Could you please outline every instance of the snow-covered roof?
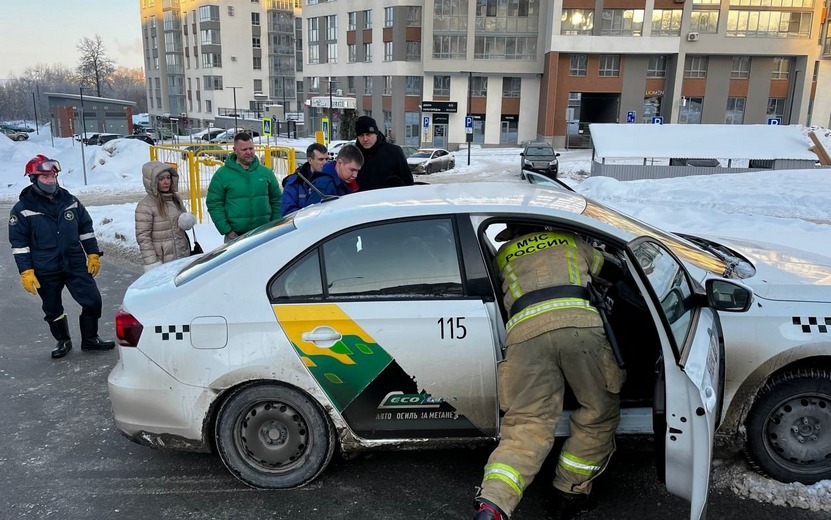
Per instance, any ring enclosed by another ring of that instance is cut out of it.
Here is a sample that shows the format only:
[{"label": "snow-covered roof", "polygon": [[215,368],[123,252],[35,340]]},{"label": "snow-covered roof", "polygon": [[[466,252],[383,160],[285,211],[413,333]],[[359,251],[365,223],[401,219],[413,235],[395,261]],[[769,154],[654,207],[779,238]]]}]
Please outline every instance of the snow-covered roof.
[{"label": "snow-covered roof", "polygon": [[589,125],[593,144],[598,158],[676,158],[759,159],[768,160],[783,159],[816,160],[818,156],[809,150],[810,144],[804,135],[805,129],[800,125],[736,125],[714,124],[608,124],[594,123]]}]

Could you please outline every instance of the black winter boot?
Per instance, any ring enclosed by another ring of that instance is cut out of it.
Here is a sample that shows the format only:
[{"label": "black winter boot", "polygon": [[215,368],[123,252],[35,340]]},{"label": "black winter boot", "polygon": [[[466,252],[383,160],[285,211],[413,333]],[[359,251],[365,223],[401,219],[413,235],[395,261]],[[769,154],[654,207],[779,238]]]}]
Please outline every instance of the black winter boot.
[{"label": "black winter boot", "polygon": [[481,498],[477,498],[474,503],[474,506],[477,512],[474,517],[474,520],[509,520],[507,515],[494,503],[486,499]]},{"label": "black winter boot", "polygon": [[79,321],[82,338],[81,347],[82,351],[89,351],[93,350],[97,351],[114,349],[115,343],[112,341],[103,341],[98,335],[98,319],[84,316],[80,316]]},{"label": "black winter boot", "polygon": [[68,327],[68,321],[65,314],[53,321],[49,321],[50,332],[58,342],[51,353],[51,357],[55,359],[64,357],[72,348],[71,339]]},{"label": "black winter boot", "polygon": [[570,520],[583,513],[590,511],[595,505],[588,494],[584,494],[568,493],[555,489],[553,509],[551,517],[552,520]]}]

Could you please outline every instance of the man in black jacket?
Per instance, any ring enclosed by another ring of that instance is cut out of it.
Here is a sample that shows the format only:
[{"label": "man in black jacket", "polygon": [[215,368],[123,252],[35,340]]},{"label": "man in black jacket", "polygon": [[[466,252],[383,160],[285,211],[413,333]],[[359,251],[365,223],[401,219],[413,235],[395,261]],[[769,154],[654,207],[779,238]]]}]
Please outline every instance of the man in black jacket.
[{"label": "man in black jacket", "polygon": [[398,146],[388,142],[383,134],[379,132],[376,121],[368,116],[361,116],[356,120],[355,129],[357,137],[356,142],[364,157],[364,163],[357,177],[358,191],[365,191],[375,189],[414,184],[414,179],[402,149]]},{"label": "man in black jacket", "polygon": [[42,155],[38,155],[27,163],[25,171],[32,184],[21,192],[19,201],[12,209],[9,220],[9,238],[24,290],[41,297],[43,311],[51,332],[58,342],[51,354],[51,358],[60,358],[66,355],[72,347],[67,318],[63,308],[61,295],[64,287],[68,288],[72,296],[82,308],[79,320],[82,339],[81,350],[108,350],[114,348],[114,342],[101,340],[98,334],[98,322],[102,313],[101,295],[93,278],[99,272],[101,252],[96,240],[91,217],[78,199],[56,183],[61,164]]}]

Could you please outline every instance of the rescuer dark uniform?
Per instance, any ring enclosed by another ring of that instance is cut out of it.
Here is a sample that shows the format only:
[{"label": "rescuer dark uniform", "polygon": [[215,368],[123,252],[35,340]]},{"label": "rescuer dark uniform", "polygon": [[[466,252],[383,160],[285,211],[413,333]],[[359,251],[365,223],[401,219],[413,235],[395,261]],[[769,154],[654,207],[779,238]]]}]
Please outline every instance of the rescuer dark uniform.
[{"label": "rescuer dark uniform", "polygon": [[587,505],[592,479],[602,471],[614,450],[614,434],[619,422],[619,394],[626,373],[619,368],[606,335],[597,309],[592,305],[586,287],[592,275],[597,275],[604,263],[604,254],[570,232],[542,230],[517,236],[519,230],[508,227],[496,240],[510,240],[497,251],[496,262],[503,288],[505,308],[509,310],[506,360],[499,365],[499,396],[504,415],[501,431],[501,441],[488,460],[477,504],[476,520],[507,519],[536,475],[554,443],[555,431],[563,409],[564,386],[567,380],[581,407],[570,416],[570,435],[559,457],[554,484],[557,499],[555,518],[571,518]]},{"label": "rescuer dark uniform", "polygon": [[61,170],[58,162],[39,155],[26,164],[26,172],[33,185],[24,188],[10,214],[9,225],[9,239],[24,289],[41,297],[43,311],[51,332],[58,342],[52,353],[53,359],[65,356],[72,347],[67,320],[62,303],[61,295],[65,285],[82,309],[79,321],[82,338],[82,350],[105,350],[114,348],[114,342],[101,340],[98,336],[98,322],[102,312],[102,298],[93,277],[99,272],[101,252],[96,240],[90,215],[76,197],[57,185],[57,173]]}]

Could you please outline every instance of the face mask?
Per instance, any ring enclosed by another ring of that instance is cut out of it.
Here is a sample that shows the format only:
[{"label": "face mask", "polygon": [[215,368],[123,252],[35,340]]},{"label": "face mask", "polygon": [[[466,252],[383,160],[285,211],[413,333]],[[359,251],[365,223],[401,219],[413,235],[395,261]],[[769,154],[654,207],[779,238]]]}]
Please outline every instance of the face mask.
[{"label": "face mask", "polygon": [[39,189],[45,193],[51,195],[57,192],[58,187],[58,183],[50,184],[41,183],[40,179],[36,179],[36,184]]}]

